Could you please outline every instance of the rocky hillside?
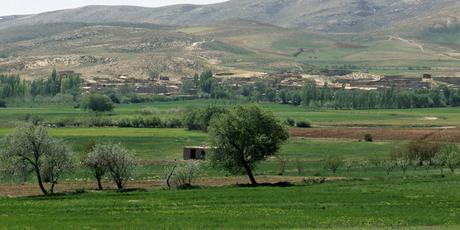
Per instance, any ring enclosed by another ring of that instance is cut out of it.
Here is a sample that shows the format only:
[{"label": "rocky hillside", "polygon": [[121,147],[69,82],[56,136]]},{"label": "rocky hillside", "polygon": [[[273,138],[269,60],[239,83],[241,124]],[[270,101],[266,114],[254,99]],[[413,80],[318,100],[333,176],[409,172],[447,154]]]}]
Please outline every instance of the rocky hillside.
[{"label": "rocky hillside", "polygon": [[194,25],[239,18],[257,21],[285,27],[291,27],[304,28],[312,31],[333,32],[361,32],[393,26],[399,22],[421,17],[432,20],[443,19],[437,17],[456,16],[460,12],[456,11],[449,13],[455,15],[438,15],[437,12],[447,12],[451,9],[460,6],[460,2],[456,0],[326,0],[232,0],[224,3],[200,6],[194,5],[180,5],[158,8],[148,8],[125,6],[90,6],[74,9],[57,11],[0,20],[0,28],[4,28],[22,25],[42,24],[72,22],[87,23],[112,23],[116,22],[131,23],[149,23],[165,25]]}]

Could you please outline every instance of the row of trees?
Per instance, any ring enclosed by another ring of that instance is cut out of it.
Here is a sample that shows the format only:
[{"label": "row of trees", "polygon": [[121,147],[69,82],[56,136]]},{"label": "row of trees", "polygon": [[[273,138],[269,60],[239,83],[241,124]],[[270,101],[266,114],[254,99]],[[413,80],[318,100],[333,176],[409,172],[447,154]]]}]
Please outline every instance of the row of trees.
[{"label": "row of trees", "polygon": [[398,168],[402,171],[405,176],[410,167],[416,168],[423,167],[427,169],[434,167],[438,168],[444,176],[444,169],[448,169],[454,174],[455,169],[460,166],[460,149],[456,143],[443,143],[420,141],[412,141],[400,147],[392,149],[388,158],[377,160],[344,161],[340,156],[332,156],[324,160],[324,168],[334,173],[341,167],[346,167],[348,170],[356,166],[363,168],[367,170],[370,166],[383,169],[388,177],[392,171]]},{"label": "row of trees", "polygon": [[398,108],[424,108],[435,107],[460,106],[460,90],[451,89],[447,87],[443,86],[434,89],[404,90],[393,88],[375,91],[357,90],[333,90],[326,85],[323,87],[318,87],[312,82],[307,84],[301,92],[294,92],[283,94],[282,103],[302,104],[307,106],[330,107],[341,109]]},{"label": "row of trees", "polygon": [[0,98],[4,98],[24,97],[29,96],[33,97],[40,96],[55,96],[58,94],[67,94],[72,95],[75,97],[80,94],[80,87],[82,80],[79,75],[68,74],[62,75],[57,74],[56,70],[53,70],[52,74],[46,79],[39,79],[30,81],[21,79],[19,76],[12,76],[0,75]]},{"label": "row of trees", "polygon": [[[246,173],[253,184],[257,184],[253,172],[258,162],[276,154],[282,143],[288,139],[288,133],[284,126],[275,117],[271,112],[262,110],[259,106],[240,106],[212,118],[209,127],[210,140],[213,147],[211,158],[211,162],[213,166],[224,169],[233,174]],[[61,178],[75,168],[76,164],[75,156],[68,146],[61,140],[50,137],[45,127],[29,124],[16,128],[13,133],[4,138],[4,144],[5,148],[0,151],[1,168],[4,174],[19,176],[26,180],[32,173],[35,177],[40,189],[44,195],[53,194],[55,186]],[[124,189],[125,183],[131,178],[135,165],[135,159],[132,153],[118,144],[110,144],[92,143],[86,147],[87,154],[82,164],[91,169],[98,184],[98,189],[103,189],[101,180],[108,173],[120,191]],[[169,178],[173,177],[183,181],[190,180],[190,177],[184,177],[184,173],[188,171],[195,171],[196,166],[186,166],[169,174]],[[45,186],[49,184],[49,189]]]},{"label": "row of trees", "polygon": [[[0,151],[1,168],[4,175],[9,175],[18,176],[26,180],[32,174],[36,179],[41,192],[45,195],[49,195],[54,193],[54,189],[60,180],[66,173],[70,173],[76,166],[76,159],[74,154],[66,144],[61,140],[53,138],[49,135],[45,127],[31,125],[18,126],[13,133],[4,138],[4,143],[5,148]],[[88,154],[84,161],[84,165],[93,170],[98,183],[98,187],[102,190],[101,179],[106,173],[110,174],[118,189],[122,190],[125,184],[132,175],[135,164],[134,158],[132,154],[118,144],[96,144],[89,149]]]},{"label": "row of trees", "polygon": [[336,89],[330,88],[327,84],[322,87],[318,87],[314,81],[307,82],[302,90],[280,89],[277,83],[270,83],[259,81],[249,85],[244,85],[237,87],[233,87],[223,84],[218,84],[211,71],[206,71],[199,75],[195,75],[194,80],[185,83],[182,90],[184,93],[197,94],[203,96],[207,95],[212,98],[219,99],[225,98],[230,99],[241,97],[257,101],[262,101],[277,102],[285,104],[301,105],[315,107],[326,107],[340,109],[364,109],[387,108],[424,108],[454,106],[460,106],[460,90],[452,89],[446,86],[442,86],[432,89],[422,89],[418,90],[390,88],[389,89],[368,91],[366,90],[354,90]]}]

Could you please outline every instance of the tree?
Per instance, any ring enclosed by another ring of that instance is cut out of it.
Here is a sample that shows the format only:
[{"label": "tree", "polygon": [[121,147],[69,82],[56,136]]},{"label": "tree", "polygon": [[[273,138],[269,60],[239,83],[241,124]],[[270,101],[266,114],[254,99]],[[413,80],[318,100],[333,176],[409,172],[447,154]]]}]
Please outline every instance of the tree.
[{"label": "tree", "polygon": [[344,164],[344,160],[340,157],[336,156],[332,156],[327,159],[326,160],[324,164],[324,169],[330,170],[335,174],[337,172],[338,168],[342,166]]},{"label": "tree", "polygon": [[200,176],[201,170],[201,165],[199,161],[186,161],[184,162],[176,163],[170,167],[166,167],[166,179],[165,177],[166,184],[169,189],[172,185],[178,188],[187,188],[191,187],[194,180]]},{"label": "tree", "polygon": [[[62,174],[73,167],[73,162],[72,155],[68,148],[62,141],[51,138],[48,134],[47,129],[41,126],[25,125],[15,129],[15,131],[4,139],[5,148],[1,153],[1,159],[6,171],[27,175],[31,173],[35,173],[36,179],[42,193],[46,195],[54,193],[54,188]],[[46,189],[44,183],[51,183],[50,190]]]},{"label": "tree", "polygon": [[92,94],[90,95],[89,95],[84,98],[83,99],[81,103],[81,108],[85,109],[86,110],[88,109],[95,112],[108,112],[113,110],[114,106],[112,100],[108,97],[104,95],[96,94]]},{"label": "tree", "polygon": [[90,150],[87,155],[87,156],[84,161],[84,165],[92,170],[97,181],[98,187],[99,190],[103,190],[103,187],[101,181],[104,175],[106,174],[107,170],[107,163],[105,159],[105,153],[106,148],[102,145],[95,144]]},{"label": "tree", "polygon": [[283,142],[287,140],[289,136],[288,132],[274,116],[272,112],[263,110],[257,106],[239,106],[230,111],[219,116],[211,121],[210,129],[210,137],[212,145],[214,148],[211,155],[211,162],[213,166],[222,168],[233,174],[246,172],[252,184],[257,184],[252,171],[256,168],[256,164],[270,156],[275,155]]},{"label": "tree", "polygon": [[[131,177],[134,170],[135,166],[134,156],[128,150],[124,148],[119,144],[97,144],[93,150],[93,154],[97,155],[105,165],[107,171],[111,176],[116,185],[119,190],[123,190],[126,183]],[[102,164],[98,166],[103,166]]]},{"label": "tree", "polygon": [[460,149],[456,144],[452,143],[448,143],[443,145],[440,151],[434,158],[434,160],[439,167],[441,167],[441,172],[442,174],[442,167],[446,167],[450,169],[453,174],[455,169],[455,168],[460,165]]},{"label": "tree", "polygon": [[213,77],[213,73],[212,72],[208,70],[209,71],[205,71],[200,75],[199,82],[201,89],[202,92],[210,94],[212,91],[213,86],[215,85],[215,81]]}]

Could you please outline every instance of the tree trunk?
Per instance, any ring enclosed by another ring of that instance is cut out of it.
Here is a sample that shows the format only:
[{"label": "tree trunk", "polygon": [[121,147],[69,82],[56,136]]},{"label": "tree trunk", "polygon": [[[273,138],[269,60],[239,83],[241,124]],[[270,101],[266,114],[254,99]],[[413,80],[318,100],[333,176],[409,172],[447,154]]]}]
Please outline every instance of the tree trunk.
[{"label": "tree trunk", "polygon": [[103,189],[101,182],[101,177],[99,177],[95,178],[97,179],[98,187],[98,189],[102,191]]},{"label": "tree trunk", "polygon": [[50,194],[54,194],[54,188],[57,182],[52,182],[50,190]]},{"label": "tree trunk", "polygon": [[35,170],[37,178],[38,183],[41,190],[44,195],[48,195],[48,191],[45,188],[43,184],[43,183],[40,172],[39,168],[36,166],[35,165]]},{"label": "tree trunk", "polygon": [[245,169],[250,180],[253,185],[256,185],[257,183],[251,169],[247,163],[244,163],[244,169]]},{"label": "tree trunk", "polygon": [[123,190],[123,182],[118,180],[117,179],[116,183],[118,190],[121,190],[119,191]]}]

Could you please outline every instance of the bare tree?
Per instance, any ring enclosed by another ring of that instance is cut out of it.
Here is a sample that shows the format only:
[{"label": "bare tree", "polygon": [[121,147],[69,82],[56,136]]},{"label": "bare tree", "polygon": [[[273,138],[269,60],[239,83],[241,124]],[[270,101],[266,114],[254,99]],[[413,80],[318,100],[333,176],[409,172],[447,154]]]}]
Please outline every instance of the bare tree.
[{"label": "bare tree", "polygon": [[135,162],[133,154],[119,144],[97,144],[94,149],[94,152],[99,152],[97,153],[102,155],[102,159],[106,167],[107,171],[111,176],[116,185],[119,190],[123,190],[126,183],[132,176],[135,166]]},{"label": "bare tree", "polygon": [[200,176],[201,170],[201,165],[199,161],[184,161],[186,162],[175,163],[173,166],[166,169],[166,176],[165,180],[168,187],[174,186],[178,188],[186,188],[191,187],[194,180]]},{"label": "bare tree", "polygon": [[[45,128],[41,126],[36,126],[28,124],[16,128],[15,131],[4,139],[5,148],[1,153],[1,158],[3,165],[5,171],[13,172],[17,175],[23,175],[25,177],[31,173],[35,174],[40,189],[44,195],[53,194],[54,188],[62,174],[73,167],[72,155],[67,146],[61,141],[51,138]],[[48,191],[43,184],[47,182],[51,183],[51,187]]]}]

